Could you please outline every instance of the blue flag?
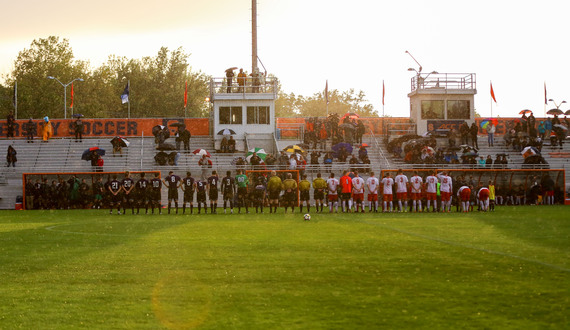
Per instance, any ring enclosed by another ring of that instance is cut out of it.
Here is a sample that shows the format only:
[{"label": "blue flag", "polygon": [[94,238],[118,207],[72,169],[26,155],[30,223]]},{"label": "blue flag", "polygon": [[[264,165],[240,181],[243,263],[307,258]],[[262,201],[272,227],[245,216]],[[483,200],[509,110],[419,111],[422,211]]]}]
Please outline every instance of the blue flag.
[{"label": "blue flag", "polygon": [[127,84],[122,94],[121,93],[121,98],[122,104],[124,104],[129,102],[129,83],[127,83]]}]

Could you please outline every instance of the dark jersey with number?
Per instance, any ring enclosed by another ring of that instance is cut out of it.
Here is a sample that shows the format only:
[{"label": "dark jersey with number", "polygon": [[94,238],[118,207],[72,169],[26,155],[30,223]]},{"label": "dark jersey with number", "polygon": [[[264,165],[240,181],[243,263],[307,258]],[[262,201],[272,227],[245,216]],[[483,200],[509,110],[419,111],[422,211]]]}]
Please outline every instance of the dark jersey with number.
[{"label": "dark jersey with number", "polygon": [[182,179],[178,176],[174,174],[173,174],[166,177],[165,181],[168,182],[168,188],[173,191],[177,190],[178,186],[178,184],[181,180]]},{"label": "dark jersey with number", "polygon": [[233,191],[234,189],[234,184],[235,182],[233,177],[231,177],[227,176],[222,179],[222,190],[225,192]]},{"label": "dark jersey with number", "polygon": [[205,192],[207,183],[204,181],[199,180],[197,181],[196,182],[196,189],[199,193],[201,192]]},{"label": "dark jersey with number", "polygon": [[121,184],[125,191],[125,193],[133,187],[135,183],[133,179],[129,177],[130,178],[124,178],[121,183]]},{"label": "dark jersey with number", "polygon": [[219,177],[217,176],[211,176],[207,179],[207,183],[209,186],[210,191],[219,189],[218,188],[217,184],[218,186]]},{"label": "dark jersey with number", "polygon": [[120,191],[121,187],[121,182],[120,182],[117,180],[111,180],[109,184],[109,189],[114,193],[116,193]]},{"label": "dark jersey with number", "polygon": [[144,179],[139,179],[141,180],[138,180],[135,186],[135,189],[140,193],[145,193],[148,187],[149,187],[149,183],[148,180]]},{"label": "dark jersey with number", "polygon": [[185,177],[182,181],[183,186],[185,193],[193,193],[195,180],[193,177]]},{"label": "dark jersey with number", "polygon": [[152,190],[156,192],[157,190],[159,193],[162,187],[162,182],[160,178],[156,177],[150,180],[150,183]]}]

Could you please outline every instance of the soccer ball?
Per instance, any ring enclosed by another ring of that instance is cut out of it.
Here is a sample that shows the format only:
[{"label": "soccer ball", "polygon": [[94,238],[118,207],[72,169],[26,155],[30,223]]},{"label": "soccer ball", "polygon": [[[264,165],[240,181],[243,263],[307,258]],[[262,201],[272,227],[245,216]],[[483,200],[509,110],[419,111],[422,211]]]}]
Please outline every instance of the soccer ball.
[{"label": "soccer ball", "polygon": [[311,218],[310,213],[309,215],[308,213],[303,216],[303,217],[305,221],[309,221]]}]

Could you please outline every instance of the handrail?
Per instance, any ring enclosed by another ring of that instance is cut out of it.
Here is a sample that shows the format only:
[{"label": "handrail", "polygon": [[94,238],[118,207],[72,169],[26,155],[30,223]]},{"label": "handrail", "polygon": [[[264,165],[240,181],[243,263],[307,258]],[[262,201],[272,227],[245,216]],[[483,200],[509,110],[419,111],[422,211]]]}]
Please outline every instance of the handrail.
[{"label": "handrail", "polygon": [[231,84],[229,87],[227,78],[222,78],[219,77],[210,79],[210,92],[211,98],[215,94],[246,94],[250,93],[254,94],[267,93],[276,95],[278,91],[278,82],[277,78],[263,76],[257,79],[250,77],[244,78],[245,82],[243,85],[239,84],[239,78],[235,77],[231,80]]}]

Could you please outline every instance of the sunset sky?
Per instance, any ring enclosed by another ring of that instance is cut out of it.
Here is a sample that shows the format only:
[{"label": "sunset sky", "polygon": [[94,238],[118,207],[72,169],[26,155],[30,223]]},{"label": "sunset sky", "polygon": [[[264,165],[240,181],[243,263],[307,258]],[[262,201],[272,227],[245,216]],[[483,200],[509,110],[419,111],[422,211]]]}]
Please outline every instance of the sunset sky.
[{"label": "sunset sky", "polygon": [[[492,81],[497,101],[493,106],[493,114],[503,117],[514,116],[522,109],[529,108],[542,116],[544,109],[544,82],[547,86],[548,96],[558,102],[570,99],[568,22],[567,17],[570,3],[566,1],[470,1],[412,0],[392,1],[360,0],[258,0],[258,55],[268,71],[279,78],[285,92],[308,96],[323,90],[328,78],[329,89],[363,90],[378,112],[382,113],[382,80],[386,85],[385,114],[393,116],[409,116],[410,79],[414,73],[406,70],[417,65],[404,51],[408,50],[423,65],[423,72],[458,73],[476,73],[478,94],[475,99],[475,110],[483,116],[490,116],[491,105],[489,89]],[[235,66],[251,71],[251,0],[166,0],[162,1],[138,0],[88,2],[21,0],[3,3],[0,24],[0,75],[11,71],[19,51],[29,48],[32,40],[53,35],[68,39],[77,59],[89,60],[94,68],[99,65],[111,54],[133,58],[156,55],[162,45],[174,50],[181,46],[190,54],[189,62],[193,69],[220,78],[227,67]],[[567,110],[570,106],[564,105],[560,109]],[[545,109],[554,108],[552,102]]]}]

